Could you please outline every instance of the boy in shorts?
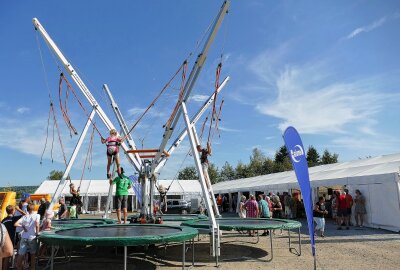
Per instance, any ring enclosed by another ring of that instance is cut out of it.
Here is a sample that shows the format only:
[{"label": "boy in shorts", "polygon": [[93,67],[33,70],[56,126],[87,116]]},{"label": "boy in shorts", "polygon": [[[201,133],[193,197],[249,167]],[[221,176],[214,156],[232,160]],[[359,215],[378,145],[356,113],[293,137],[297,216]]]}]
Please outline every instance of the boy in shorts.
[{"label": "boy in shorts", "polygon": [[28,214],[24,216],[15,223],[15,227],[22,227],[23,230],[21,234],[21,238],[20,245],[18,251],[17,266],[17,270],[22,270],[23,268],[22,264],[25,254],[29,252],[31,256],[31,269],[34,270],[36,262],[36,252],[38,247],[37,238],[40,228],[40,215],[33,213],[34,208],[34,204],[29,204],[27,208]]}]

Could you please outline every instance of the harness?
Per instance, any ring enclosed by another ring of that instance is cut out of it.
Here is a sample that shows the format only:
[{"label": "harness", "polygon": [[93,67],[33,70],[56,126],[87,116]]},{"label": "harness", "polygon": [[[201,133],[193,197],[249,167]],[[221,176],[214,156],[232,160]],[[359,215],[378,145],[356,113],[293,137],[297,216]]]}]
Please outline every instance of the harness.
[{"label": "harness", "polygon": [[107,154],[112,156],[118,154],[119,150],[120,140],[116,137],[108,137],[107,140],[106,144],[107,148]]}]

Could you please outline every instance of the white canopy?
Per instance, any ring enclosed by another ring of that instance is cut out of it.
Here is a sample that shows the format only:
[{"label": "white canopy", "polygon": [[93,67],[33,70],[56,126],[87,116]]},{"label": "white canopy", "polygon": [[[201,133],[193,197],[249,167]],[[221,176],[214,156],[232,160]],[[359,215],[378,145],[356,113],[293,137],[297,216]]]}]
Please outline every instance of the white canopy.
[{"label": "white canopy", "polygon": [[[318,166],[309,168],[311,187],[330,186],[373,183],[377,179],[372,176],[378,176],[387,175],[384,177],[390,181],[395,181],[395,175],[399,173],[400,165],[400,153],[396,154],[375,157],[367,159]],[[220,182],[212,186],[215,193],[229,193],[241,191],[283,190],[299,188],[294,171],[283,172],[229,181]]]},{"label": "white canopy", "polygon": [[[171,185],[169,190],[168,195],[193,195],[197,194],[201,195],[201,188],[200,184],[198,180],[159,180],[158,185],[162,184],[166,188]],[[72,181],[77,189],[80,184],[80,194],[83,196],[107,196],[109,189],[109,184],[108,180],[82,180],[82,182],[79,180],[72,180]],[[58,180],[44,180],[35,192],[35,194],[49,194],[53,195],[60,181]],[[70,181],[66,181],[66,185],[64,187],[61,196],[70,196],[69,187]],[[129,189],[129,195],[135,195],[133,189]],[[113,193],[115,193],[115,184],[113,188]]]},{"label": "white canopy", "polygon": [[[366,225],[377,228],[382,228],[395,231],[400,231],[400,182],[399,178],[400,164],[400,153],[359,160],[313,167],[309,169],[311,185],[314,193],[320,187],[346,186],[349,190],[350,194],[354,195],[355,190],[358,189],[362,192],[366,199],[366,207],[367,211],[366,220]],[[284,172],[248,178],[222,182],[213,185],[213,189],[216,194],[220,193],[251,192],[259,191],[263,192],[272,191],[288,191],[291,189],[300,189],[293,171]]]}]

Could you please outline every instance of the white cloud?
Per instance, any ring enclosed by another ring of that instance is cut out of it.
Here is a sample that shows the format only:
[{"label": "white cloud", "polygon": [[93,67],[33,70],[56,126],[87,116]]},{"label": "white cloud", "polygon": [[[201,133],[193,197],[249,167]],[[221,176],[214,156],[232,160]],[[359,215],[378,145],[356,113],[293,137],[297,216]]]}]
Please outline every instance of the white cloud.
[{"label": "white cloud", "polygon": [[[139,118],[142,114],[148,108],[134,107],[127,110],[127,113],[129,117],[134,117]],[[153,107],[148,110],[145,116],[150,117],[162,117],[166,115],[164,113],[157,110],[157,109]]]},{"label": "white cloud", "polygon": [[349,39],[353,38],[362,33],[366,33],[371,31],[383,25],[388,21],[397,19],[400,17],[400,13],[396,12],[396,13],[390,16],[385,16],[375,21],[370,24],[363,26],[357,28],[345,37],[348,39]]},{"label": "white cloud", "polygon": [[192,96],[191,95],[190,100],[192,100],[196,102],[200,102],[200,103],[204,102],[209,99],[209,96],[205,95],[197,94]]},{"label": "white cloud", "polygon": [[23,114],[30,111],[30,108],[25,107],[21,107],[17,109],[17,111],[19,114]]}]

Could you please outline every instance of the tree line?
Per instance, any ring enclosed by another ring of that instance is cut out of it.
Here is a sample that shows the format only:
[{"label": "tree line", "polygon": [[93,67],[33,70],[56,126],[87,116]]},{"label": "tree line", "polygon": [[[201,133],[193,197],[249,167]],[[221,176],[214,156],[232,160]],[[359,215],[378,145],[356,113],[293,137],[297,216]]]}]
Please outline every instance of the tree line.
[{"label": "tree line", "polygon": [[[285,146],[281,146],[276,152],[274,158],[266,157],[264,153],[258,148],[254,148],[250,157],[249,163],[245,164],[240,160],[234,168],[228,161],[220,169],[214,164],[210,162],[208,172],[212,185],[218,182],[251,177],[275,173],[292,170],[292,166],[288,152]],[[308,162],[308,166],[311,167],[326,164],[338,163],[338,154],[334,153],[330,153],[326,148],[322,154],[318,153],[317,149],[311,145],[307,151],[306,157]],[[178,175],[178,179],[183,180],[198,179],[197,169],[193,166],[188,166],[179,171]]]}]

